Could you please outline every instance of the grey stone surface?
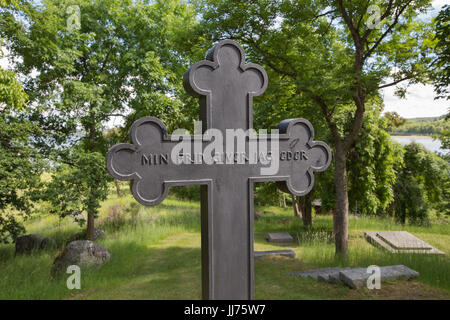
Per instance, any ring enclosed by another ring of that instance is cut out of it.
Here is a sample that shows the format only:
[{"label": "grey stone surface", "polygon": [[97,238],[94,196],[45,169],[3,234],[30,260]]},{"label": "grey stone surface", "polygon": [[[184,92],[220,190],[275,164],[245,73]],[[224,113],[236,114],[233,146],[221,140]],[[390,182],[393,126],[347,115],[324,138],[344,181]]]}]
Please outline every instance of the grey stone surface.
[{"label": "grey stone surface", "polygon": [[445,254],[443,252],[425,242],[411,234],[405,231],[368,231],[364,233],[364,235],[367,241],[390,252],[395,253],[410,253],[433,254]]},{"label": "grey stone surface", "polygon": [[79,241],[74,241],[68,244],[65,248],[54,261],[51,271],[52,276],[56,276],[65,272],[68,266],[73,265],[78,265],[81,269],[88,268],[100,267],[110,259],[110,253],[102,246],[87,240],[77,240]]},{"label": "grey stone surface", "polygon": [[21,236],[16,239],[15,250],[15,254],[29,254],[34,251],[44,250],[49,249],[54,249],[57,247],[56,243],[53,239],[36,234],[31,234],[27,235]]},{"label": "grey stone surface", "polygon": [[317,280],[321,280],[328,281],[331,279],[329,278],[334,276],[336,278],[340,271],[344,269],[349,269],[347,268],[334,267],[332,268],[326,268],[316,269],[298,272],[293,272],[288,274],[294,276],[299,276],[305,278],[312,278]]},{"label": "grey stone surface", "polygon": [[294,251],[292,250],[275,250],[271,251],[255,251],[254,253],[254,257],[257,258],[273,255],[279,255],[288,257],[295,258],[296,255]]},{"label": "grey stone surface", "polygon": [[285,244],[290,243],[292,243],[294,240],[292,236],[289,233],[285,232],[280,232],[276,233],[268,233],[267,238],[266,238],[268,242]]},{"label": "grey stone surface", "polygon": [[332,270],[330,270],[327,272],[322,272],[318,274],[317,279],[317,280],[332,283],[339,283],[341,282],[340,277],[339,275],[341,271],[350,269],[352,268],[332,268]]},{"label": "grey stone surface", "polygon": [[367,280],[370,275],[371,274],[367,273],[367,269],[365,268],[350,268],[346,270],[340,270],[337,276],[340,282],[349,287],[352,288],[357,289],[355,288],[360,288],[365,285]]},{"label": "grey stone surface", "polygon": [[[202,295],[204,299],[253,299],[253,237],[254,183],[262,181],[276,181],[278,187],[284,191],[299,196],[307,195],[314,185],[313,173],[325,171],[331,162],[331,150],[326,143],[314,140],[314,130],[310,122],[301,118],[283,120],[278,125],[279,137],[257,135],[253,138],[243,136],[243,153],[235,145],[232,150],[226,150],[227,139],[213,139],[222,146],[208,150],[218,153],[213,161],[203,161],[203,151],[212,144],[211,137],[190,136],[186,139],[169,134],[164,123],[155,117],[148,116],[135,121],[130,128],[131,143],[121,143],[110,148],[107,155],[107,169],[114,178],[121,180],[131,180],[131,191],[136,200],[147,206],[157,205],[165,199],[171,186],[201,185],[202,245]],[[244,49],[234,40],[222,40],[206,53],[206,59],[193,64],[183,76],[183,85],[188,93],[199,100],[201,127],[199,133],[212,129],[226,137],[227,129],[243,132],[253,128],[252,98],[263,94],[268,84],[267,72],[259,65],[246,62]],[[251,154],[250,141],[267,143],[267,149],[262,154],[265,159],[276,145],[276,154],[270,154],[270,164],[261,157],[261,151]],[[186,148],[180,149],[180,141],[187,142]],[[275,170],[270,170],[272,163]]]},{"label": "grey stone surface", "polygon": [[[343,270],[339,272],[339,278],[341,282],[353,289],[358,289],[366,286],[367,280],[371,274],[367,272],[367,268],[352,268],[354,269]],[[380,267],[381,281],[390,280],[400,279],[404,279],[408,280],[419,276],[419,273],[403,265],[395,265],[393,266],[388,266]]]},{"label": "grey stone surface", "polygon": [[377,236],[389,244],[393,247],[397,249],[424,249],[429,250],[433,248],[428,244],[416,237],[409,233],[405,231],[377,231]]},{"label": "grey stone surface", "polygon": [[[367,272],[367,268],[351,268],[347,267],[343,268],[337,267],[326,268],[310,270],[298,272],[294,272],[287,274],[293,276],[299,276],[305,278],[310,278],[331,283],[342,283],[351,288],[358,289],[366,286],[367,280],[371,274]],[[380,267],[381,281],[400,279],[407,279],[407,280],[418,277],[419,273],[403,265],[390,266]]]},{"label": "grey stone surface", "polygon": [[[105,238],[105,233],[103,230],[96,228],[94,228],[94,240],[103,239]],[[73,235],[72,236],[70,240],[70,241],[85,240],[86,231],[82,231],[84,232],[77,233]]]}]

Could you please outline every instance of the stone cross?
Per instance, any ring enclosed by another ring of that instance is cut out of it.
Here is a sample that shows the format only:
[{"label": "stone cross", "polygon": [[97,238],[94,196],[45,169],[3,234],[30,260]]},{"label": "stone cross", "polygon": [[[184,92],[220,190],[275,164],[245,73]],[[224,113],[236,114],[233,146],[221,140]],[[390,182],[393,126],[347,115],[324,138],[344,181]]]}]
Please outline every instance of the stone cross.
[{"label": "stone cross", "polygon": [[[323,171],[329,166],[331,159],[330,148],[323,142],[313,141],[314,131],[309,121],[300,118],[281,121],[278,127],[280,134],[276,145],[272,136],[259,134],[245,139],[245,154],[249,152],[252,138],[261,142],[268,141],[269,146],[279,146],[263,161],[249,161],[248,154],[240,161],[233,157],[221,162],[220,156],[213,161],[179,161],[173,157],[173,153],[182,158],[185,154],[179,150],[180,140],[186,139],[188,148],[204,150],[214,140],[205,138],[199,140],[198,135],[174,137],[168,134],[166,127],[160,120],[153,117],[145,117],[135,121],[131,128],[131,144],[117,144],[108,150],[107,167],[112,176],[121,180],[132,180],[131,190],[136,200],[145,205],[156,205],[166,197],[170,186],[201,185],[201,236],[202,258],[202,294],[204,299],[254,299],[254,281],[253,220],[254,216],[253,189],[254,182],[276,181],[281,189],[299,196],[307,194],[314,185],[314,171]],[[200,100],[200,115],[203,133],[214,128],[225,136],[227,129],[247,130],[252,128],[252,101],[254,96],[262,95],[268,84],[267,74],[261,66],[251,63],[246,64],[244,51],[239,44],[231,40],[223,40],[209,50],[205,60],[195,63],[184,75],[183,82],[186,90]],[[274,161],[279,165],[275,172],[263,173],[262,169],[268,168],[267,160]],[[226,143],[215,137],[214,142],[225,147]]]}]

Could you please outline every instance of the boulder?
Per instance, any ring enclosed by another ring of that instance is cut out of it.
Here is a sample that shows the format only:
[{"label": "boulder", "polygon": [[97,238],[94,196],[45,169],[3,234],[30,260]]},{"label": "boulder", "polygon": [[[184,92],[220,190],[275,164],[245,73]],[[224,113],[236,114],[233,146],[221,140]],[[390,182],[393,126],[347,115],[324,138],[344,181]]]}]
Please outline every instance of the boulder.
[{"label": "boulder", "polygon": [[[96,228],[94,228],[94,240],[102,239],[105,238],[105,233],[103,230]],[[85,240],[86,231],[82,231],[84,232],[77,233],[71,236],[70,241]]]},{"label": "boulder", "polygon": [[55,276],[66,272],[68,266],[73,265],[79,266],[82,270],[88,268],[96,268],[100,267],[110,259],[110,253],[102,246],[94,243],[88,240],[77,240],[69,243],[61,253],[55,259],[50,273]]},{"label": "boulder", "polygon": [[57,247],[57,245],[54,239],[48,237],[44,237],[41,242],[40,247],[40,249],[44,250],[49,249],[56,249]]},{"label": "boulder", "polygon": [[56,243],[53,239],[36,234],[31,234],[27,235],[21,236],[16,239],[15,250],[15,254],[29,254],[33,251],[37,251],[49,249],[54,249],[57,247]]}]

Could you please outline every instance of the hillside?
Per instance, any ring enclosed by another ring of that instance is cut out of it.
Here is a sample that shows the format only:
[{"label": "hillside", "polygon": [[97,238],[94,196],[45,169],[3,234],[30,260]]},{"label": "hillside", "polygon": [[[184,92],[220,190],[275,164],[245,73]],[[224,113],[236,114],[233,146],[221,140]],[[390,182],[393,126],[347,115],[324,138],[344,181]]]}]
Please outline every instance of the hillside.
[{"label": "hillside", "polygon": [[444,116],[439,117],[430,117],[416,118],[406,119],[404,124],[393,129],[390,133],[392,135],[424,135],[431,136],[436,134],[439,135],[446,131],[450,131],[450,121],[446,120]]}]

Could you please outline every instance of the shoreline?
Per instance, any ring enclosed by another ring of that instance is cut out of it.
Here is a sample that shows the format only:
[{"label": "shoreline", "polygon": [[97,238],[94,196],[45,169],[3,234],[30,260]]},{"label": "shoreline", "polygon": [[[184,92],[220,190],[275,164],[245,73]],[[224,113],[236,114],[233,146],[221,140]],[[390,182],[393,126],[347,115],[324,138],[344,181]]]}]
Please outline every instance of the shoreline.
[{"label": "shoreline", "polygon": [[439,139],[432,138],[434,136],[416,135],[390,135],[390,139],[404,146],[414,142],[421,144],[429,151],[444,154],[449,154],[450,150],[445,149],[441,149],[441,143]]},{"label": "shoreline", "polygon": [[433,138],[433,135],[427,134],[408,133],[403,133],[399,132],[400,133],[389,133],[390,136],[396,136],[413,137],[418,137],[425,138],[430,137],[428,138]]}]

